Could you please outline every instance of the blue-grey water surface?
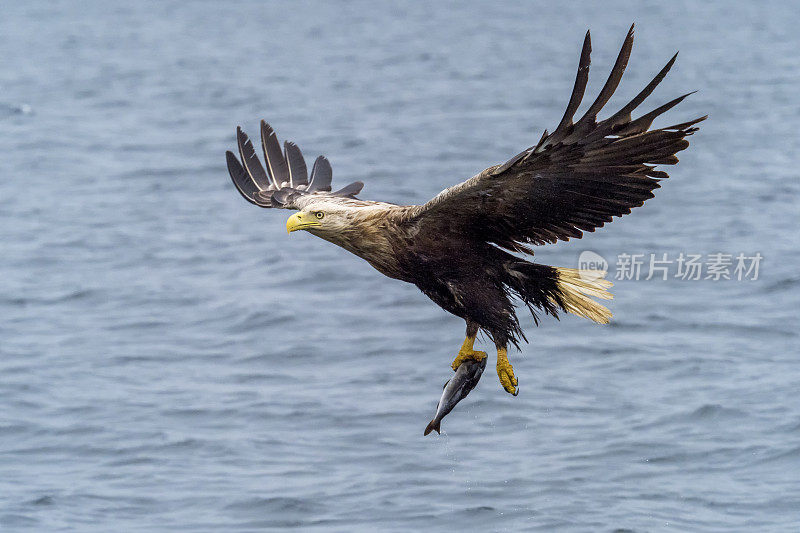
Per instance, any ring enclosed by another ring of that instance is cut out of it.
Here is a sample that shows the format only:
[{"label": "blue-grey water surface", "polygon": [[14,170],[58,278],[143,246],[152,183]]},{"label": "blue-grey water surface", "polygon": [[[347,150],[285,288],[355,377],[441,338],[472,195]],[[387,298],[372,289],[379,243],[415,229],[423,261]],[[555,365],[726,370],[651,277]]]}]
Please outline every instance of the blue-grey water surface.
[{"label": "blue-grey water surface", "polygon": [[[0,531],[257,531],[293,527],[303,531],[797,531],[800,527],[800,282],[798,249],[800,137],[800,17],[795,3],[424,3],[4,2],[0,15]],[[422,437],[463,336],[463,322],[437,308],[414,287],[385,278],[355,256],[304,233],[285,234],[286,211],[265,211],[243,202],[228,180],[224,159],[239,123],[255,137],[261,117],[302,147],[308,160],[324,152],[334,165],[334,185],[363,180],[363,198],[415,204],[528,146],[557,124],[569,97],[584,31],[592,28],[594,55],[588,99],[600,90],[628,27],[635,20],[638,41],[612,109],[637,93],[677,49],[679,61],[644,110],[699,88],[660,125],[711,114],[654,201],[585,239],[540,249],[539,262],[572,267],[583,249],[614,259],[620,253],[760,253],[764,258],[756,281],[617,281],[611,326],[602,327],[574,317],[524,322],[531,343],[512,355],[522,392],[515,399],[502,391],[492,370],[443,423],[443,436]]]}]

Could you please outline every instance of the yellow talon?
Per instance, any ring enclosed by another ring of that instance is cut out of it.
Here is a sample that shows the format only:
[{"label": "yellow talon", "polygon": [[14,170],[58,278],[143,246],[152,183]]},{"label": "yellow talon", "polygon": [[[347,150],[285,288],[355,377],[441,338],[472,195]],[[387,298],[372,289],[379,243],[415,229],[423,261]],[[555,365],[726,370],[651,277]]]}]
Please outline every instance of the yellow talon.
[{"label": "yellow talon", "polygon": [[484,360],[487,356],[486,352],[473,350],[468,352],[464,351],[459,351],[459,353],[452,363],[451,366],[454,371],[465,361],[471,359],[478,361]]},{"label": "yellow talon", "polygon": [[496,370],[501,384],[505,391],[515,396],[518,394],[518,381],[514,374],[513,368],[507,357],[507,352],[505,348],[500,348],[498,352]]},{"label": "yellow talon", "polygon": [[461,347],[457,356],[452,363],[451,366],[454,371],[466,360],[471,359],[478,361],[484,360],[487,356],[486,352],[481,351],[477,351],[473,349],[475,338],[475,336],[467,336]]}]

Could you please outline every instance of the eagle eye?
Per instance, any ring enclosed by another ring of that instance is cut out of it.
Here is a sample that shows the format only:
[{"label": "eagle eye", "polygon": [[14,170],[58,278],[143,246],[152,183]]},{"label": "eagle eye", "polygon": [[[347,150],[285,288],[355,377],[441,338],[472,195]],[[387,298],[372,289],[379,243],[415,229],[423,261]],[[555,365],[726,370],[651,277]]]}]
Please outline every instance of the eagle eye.
[{"label": "eagle eye", "polygon": [[318,212],[315,212],[315,217],[318,219],[323,219],[324,217],[324,213],[320,211],[316,211]]}]

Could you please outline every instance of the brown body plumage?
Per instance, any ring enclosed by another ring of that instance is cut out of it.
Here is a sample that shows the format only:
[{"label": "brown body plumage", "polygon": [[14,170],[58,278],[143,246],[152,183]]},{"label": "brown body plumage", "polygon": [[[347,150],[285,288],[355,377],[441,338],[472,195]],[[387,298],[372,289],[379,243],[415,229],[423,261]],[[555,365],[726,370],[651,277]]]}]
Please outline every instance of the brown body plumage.
[{"label": "brown body plumage", "polygon": [[605,120],[597,122],[597,115],[618,86],[630,55],[634,28],[630,29],[609,78],[598,96],[579,120],[573,120],[586,90],[591,46],[587,31],[573,91],[564,116],[552,134],[545,132],[539,143],[500,165],[493,166],[464,182],[445,190],[423,206],[405,206],[355,199],[364,184],[356,182],[336,192],[330,192],[331,174],[326,158],[318,157],[309,179],[298,147],[288,142],[282,154],[273,130],[262,121],[262,145],[267,168],[262,167],[248,138],[239,128],[238,137],[241,162],[229,151],[227,155],[230,174],[238,190],[249,201],[263,207],[282,207],[300,210],[287,221],[288,230],[304,229],[363,258],[384,275],[415,284],[440,307],[466,320],[467,338],[459,357],[482,357],[471,348],[478,329],[488,334],[498,347],[498,372],[506,390],[515,391],[516,380],[504,353],[507,342],[517,345],[524,337],[514,310],[514,300],[522,301],[532,312],[541,311],[556,317],[563,310],[605,324],[612,314],[592,298],[610,299],[603,273],[553,267],[529,262],[511,252],[532,254],[530,246],[581,237],[648,200],[667,174],[653,167],[678,162],[674,154],[688,146],[686,138],[705,117],[661,129],[649,129],[654,119],[686,98],[686,94],[634,120],[630,113],[650,95],[672,66],[675,56],[631,102]]}]

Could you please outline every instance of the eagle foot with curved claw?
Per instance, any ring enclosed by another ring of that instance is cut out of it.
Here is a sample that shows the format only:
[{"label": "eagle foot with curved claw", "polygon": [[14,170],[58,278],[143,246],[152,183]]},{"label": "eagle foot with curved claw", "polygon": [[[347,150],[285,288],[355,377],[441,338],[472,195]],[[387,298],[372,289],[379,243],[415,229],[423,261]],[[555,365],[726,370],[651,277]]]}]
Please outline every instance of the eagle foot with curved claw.
[{"label": "eagle foot with curved claw", "polygon": [[506,349],[499,349],[498,354],[496,368],[500,382],[505,391],[515,396],[519,394],[518,381],[514,374],[513,368],[507,357]]}]

